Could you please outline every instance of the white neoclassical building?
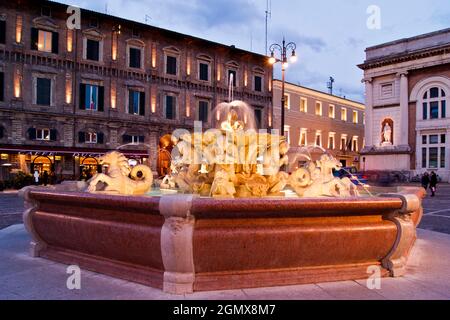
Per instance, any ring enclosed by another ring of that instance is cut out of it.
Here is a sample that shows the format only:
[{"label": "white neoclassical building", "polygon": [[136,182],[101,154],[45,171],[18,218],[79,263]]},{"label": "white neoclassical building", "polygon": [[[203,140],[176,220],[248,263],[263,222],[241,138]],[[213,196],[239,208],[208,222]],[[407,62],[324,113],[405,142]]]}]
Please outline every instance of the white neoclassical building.
[{"label": "white neoclassical building", "polygon": [[372,47],[366,49],[366,61],[359,66],[364,72],[364,80],[366,87],[366,108],[365,147],[362,151],[362,161],[361,166],[363,170],[404,171],[414,175],[433,170],[447,182],[450,178],[450,111],[448,107],[450,103],[450,28],[431,33],[391,42]]}]

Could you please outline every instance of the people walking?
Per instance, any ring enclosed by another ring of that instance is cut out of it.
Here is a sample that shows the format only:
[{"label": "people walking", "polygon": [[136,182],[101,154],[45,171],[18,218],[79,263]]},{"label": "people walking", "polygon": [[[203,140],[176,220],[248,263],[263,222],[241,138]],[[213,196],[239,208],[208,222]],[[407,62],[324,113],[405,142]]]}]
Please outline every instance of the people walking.
[{"label": "people walking", "polygon": [[433,171],[431,172],[430,181],[430,187],[432,194],[432,195],[430,196],[435,197],[436,189],[438,181],[436,173]]},{"label": "people walking", "polygon": [[422,176],[421,180],[421,184],[424,189],[427,190],[428,190],[428,189],[430,182],[430,178],[428,172],[425,172]]},{"label": "people walking", "polygon": [[34,173],[33,178],[34,176],[35,185],[39,185],[39,180],[40,176],[38,170],[35,170]]},{"label": "people walking", "polygon": [[43,176],[43,182],[44,186],[48,186],[47,185],[49,181],[49,175],[47,171],[44,171]]}]

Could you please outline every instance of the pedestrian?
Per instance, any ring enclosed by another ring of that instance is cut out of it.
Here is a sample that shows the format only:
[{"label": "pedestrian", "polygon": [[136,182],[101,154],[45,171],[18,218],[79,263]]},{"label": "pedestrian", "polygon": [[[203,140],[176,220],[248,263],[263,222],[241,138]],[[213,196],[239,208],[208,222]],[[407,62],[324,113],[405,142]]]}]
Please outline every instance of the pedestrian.
[{"label": "pedestrian", "polygon": [[43,180],[44,186],[47,186],[49,178],[49,175],[47,171],[44,171],[43,176]]},{"label": "pedestrian", "polygon": [[35,170],[34,175],[35,185],[39,185],[39,174],[38,170]]},{"label": "pedestrian", "polygon": [[435,197],[436,189],[438,181],[436,173],[433,171],[431,172],[430,183],[430,187],[432,194],[432,195],[430,196]]},{"label": "pedestrian", "polygon": [[425,172],[422,176],[421,181],[422,186],[425,190],[429,190],[428,189],[430,182],[430,178],[428,172]]}]

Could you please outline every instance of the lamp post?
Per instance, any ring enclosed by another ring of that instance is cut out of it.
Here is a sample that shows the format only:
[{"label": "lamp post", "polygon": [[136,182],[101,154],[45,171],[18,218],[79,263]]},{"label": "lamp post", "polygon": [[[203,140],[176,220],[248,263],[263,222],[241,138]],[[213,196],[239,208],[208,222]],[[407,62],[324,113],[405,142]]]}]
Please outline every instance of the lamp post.
[{"label": "lamp post", "polygon": [[[283,37],[282,45],[274,43],[270,47],[270,51],[271,55],[269,59],[269,63],[273,65],[279,62],[282,64],[282,81],[281,104],[281,135],[284,136],[285,134],[285,102],[286,104],[285,97],[285,72],[289,65],[288,61],[288,57],[287,53],[291,50],[291,55],[289,59],[290,62],[295,63],[297,60],[297,56],[295,51],[296,49],[296,44],[292,42],[287,43]],[[275,51],[279,51],[280,55],[280,58],[276,58]]]}]

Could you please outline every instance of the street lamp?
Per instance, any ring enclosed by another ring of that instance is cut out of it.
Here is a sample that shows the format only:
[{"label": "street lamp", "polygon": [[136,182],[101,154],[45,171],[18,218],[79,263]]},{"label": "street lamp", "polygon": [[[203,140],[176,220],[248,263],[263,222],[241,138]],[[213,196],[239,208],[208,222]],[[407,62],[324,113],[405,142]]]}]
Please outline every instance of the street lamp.
[{"label": "street lamp", "polygon": [[[269,64],[273,65],[280,62],[282,66],[282,82],[281,105],[281,133],[283,137],[286,134],[284,129],[285,125],[285,72],[289,65],[289,62],[294,63],[297,61],[296,48],[296,44],[292,42],[286,44],[284,37],[281,45],[277,44],[272,44],[270,47],[270,52],[271,54],[269,58]],[[280,55],[280,58],[276,58],[275,51],[279,51]],[[291,49],[291,55],[288,63],[288,58],[287,54]]]}]

